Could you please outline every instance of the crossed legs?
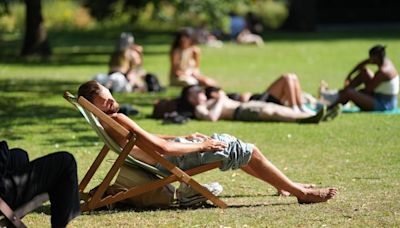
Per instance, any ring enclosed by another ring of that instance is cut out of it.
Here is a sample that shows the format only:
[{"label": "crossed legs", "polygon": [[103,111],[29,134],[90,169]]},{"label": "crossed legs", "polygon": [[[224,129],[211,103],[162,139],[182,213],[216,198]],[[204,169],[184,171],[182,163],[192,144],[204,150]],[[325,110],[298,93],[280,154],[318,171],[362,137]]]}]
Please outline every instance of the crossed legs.
[{"label": "crossed legs", "polygon": [[258,148],[255,147],[250,161],[246,166],[242,167],[242,170],[251,175],[261,180],[270,184],[279,190],[283,190],[288,192],[297,197],[299,203],[313,203],[324,202],[334,197],[337,193],[337,189],[333,188],[309,189],[300,184],[298,184],[292,181],[287,177],[277,168],[269,161],[263,155]]}]

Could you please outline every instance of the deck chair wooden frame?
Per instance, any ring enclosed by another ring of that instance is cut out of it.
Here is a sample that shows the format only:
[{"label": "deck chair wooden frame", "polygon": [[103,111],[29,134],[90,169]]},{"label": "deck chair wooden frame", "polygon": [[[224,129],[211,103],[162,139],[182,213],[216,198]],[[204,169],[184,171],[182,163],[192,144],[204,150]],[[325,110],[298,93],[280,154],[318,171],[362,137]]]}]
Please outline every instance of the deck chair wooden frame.
[{"label": "deck chair wooden frame", "polygon": [[[81,205],[81,211],[89,211],[115,203],[131,197],[155,190],[166,185],[177,181],[186,183],[209,200],[215,205],[221,208],[227,208],[227,204],[213,194],[206,188],[193,179],[191,176],[198,174],[220,167],[222,163],[216,162],[197,167],[186,171],[183,171],[179,168],[164,158],[158,153],[148,148],[142,148],[146,153],[154,159],[162,166],[172,174],[164,175],[155,168],[135,159],[129,155],[130,152],[135,145],[137,139],[135,133],[127,130],[117,122],[100,110],[90,102],[83,97],[77,98],[67,91],[64,94],[64,98],[76,107],[82,113],[86,120],[96,132],[99,137],[105,144],[87,172],[79,185],[79,189],[83,202]],[[138,186],[133,187],[125,191],[104,197],[103,196],[110,183],[124,163],[139,165],[148,170],[153,169],[154,173],[162,176],[162,178],[152,182]],[[101,183],[95,190],[91,196],[84,191],[88,184],[110,150],[111,149],[119,155]],[[128,140],[122,148],[111,139],[104,130],[100,123],[100,121],[108,125],[120,135]]]},{"label": "deck chair wooden frame", "polygon": [[23,205],[17,209],[15,211],[11,209],[7,203],[0,197],[0,209],[1,213],[4,217],[0,222],[0,227],[10,227],[25,228],[26,226],[22,221],[21,219],[27,214],[39,207],[45,202],[48,201],[49,197],[47,193],[43,193],[38,195],[28,202]]}]

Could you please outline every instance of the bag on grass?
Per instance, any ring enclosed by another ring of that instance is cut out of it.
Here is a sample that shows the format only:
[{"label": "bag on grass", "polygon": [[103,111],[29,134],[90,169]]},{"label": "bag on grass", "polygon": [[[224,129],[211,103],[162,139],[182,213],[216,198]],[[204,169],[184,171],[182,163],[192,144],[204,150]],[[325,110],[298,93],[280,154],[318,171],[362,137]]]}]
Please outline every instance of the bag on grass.
[{"label": "bag on grass", "polygon": [[154,108],[153,110],[152,117],[158,119],[163,119],[166,113],[170,113],[176,111],[177,111],[178,99],[161,99],[154,104]]},{"label": "bag on grass", "polygon": [[150,92],[160,92],[165,91],[165,87],[162,86],[159,81],[156,75],[149,73],[145,75],[145,81],[147,86],[147,90]]},{"label": "bag on grass", "polygon": [[[140,168],[129,166],[124,164],[121,168],[116,180],[114,184],[107,189],[107,194],[113,195],[121,191],[125,191],[130,188],[135,186],[139,186],[159,179],[157,176]],[[144,193],[130,198],[125,199],[122,203],[125,203],[133,206],[137,208],[167,208],[173,205],[175,188],[169,184],[153,191]]]}]

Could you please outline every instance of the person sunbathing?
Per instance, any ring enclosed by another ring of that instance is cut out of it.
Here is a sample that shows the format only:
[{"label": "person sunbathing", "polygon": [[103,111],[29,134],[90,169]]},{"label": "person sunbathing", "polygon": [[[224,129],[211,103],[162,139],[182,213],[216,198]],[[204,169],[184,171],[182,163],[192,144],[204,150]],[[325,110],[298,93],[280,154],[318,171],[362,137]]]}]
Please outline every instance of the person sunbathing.
[{"label": "person sunbathing", "polygon": [[[330,107],[330,108],[340,103],[345,104],[349,101],[354,102],[362,111],[382,111],[395,109],[397,106],[397,97],[399,93],[399,75],[393,63],[386,55],[385,46],[380,45],[376,45],[369,50],[369,58],[360,62],[354,68],[348,75],[345,80],[345,85],[343,89],[339,91],[338,98]],[[376,65],[379,69],[374,73],[366,67],[368,64]],[[361,85],[365,85],[363,89],[359,90],[355,89]],[[357,75],[352,78],[355,73]]]},{"label": "person sunbathing", "polygon": [[[229,98],[239,101],[243,102],[247,102],[253,100],[275,103],[275,104],[282,105],[289,107],[298,112],[305,112],[315,116],[315,111],[307,107],[306,104],[310,104],[310,106],[316,106],[317,100],[310,94],[303,92],[301,88],[300,82],[297,75],[293,73],[284,73],[277,79],[267,87],[265,91],[261,93],[257,93],[245,92],[240,94],[238,93],[231,93],[227,94]],[[217,87],[206,87],[205,90],[207,98],[216,97],[218,95],[214,93],[220,89]]]},{"label": "person sunbathing", "polygon": [[[280,190],[288,192],[297,197],[299,203],[315,203],[324,202],[334,197],[338,192],[336,188],[306,188],[301,184],[294,183],[269,161],[255,145],[243,142],[235,137],[225,134],[215,134],[210,137],[199,133],[195,133],[185,137],[167,136],[159,136],[149,133],[132,120],[123,114],[117,112],[119,106],[117,102],[106,88],[95,81],[90,81],[81,85],[78,90],[78,97],[83,97],[85,98],[128,130],[134,132],[137,137],[136,145],[130,154],[137,159],[161,169],[161,167],[159,163],[143,151],[147,150],[151,150],[155,151],[180,168],[185,170],[216,161],[222,161],[222,165],[220,168],[222,171],[239,168],[248,174],[265,182],[270,184]],[[121,145],[126,144],[126,140],[104,123],[102,123],[107,133],[117,142]]]},{"label": "person sunbathing", "polygon": [[194,34],[194,30],[191,28],[185,28],[178,32],[174,41],[171,48],[170,55],[171,64],[170,75],[170,85],[175,86],[199,85],[208,86],[214,86],[217,84],[215,80],[202,74],[200,71],[200,48],[195,45]]},{"label": "person sunbathing", "polygon": [[134,37],[129,33],[122,33],[119,38],[116,46],[114,51],[111,55],[109,62],[108,84],[111,84],[107,87],[113,89],[113,92],[123,92],[142,91],[146,91],[146,86],[144,80],[145,76],[147,72],[143,69],[143,47],[134,43]]},{"label": "person sunbathing", "polygon": [[191,113],[190,117],[194,117],[201,120],[215,121],[222,120],[256,121],[274,121],[287,122],[310,123],[318,123],[323,120],[331,120],[337,116],[337,114],[340,110],[335,108],[326,113],[326,108],[324,105],[316,114],[312,114],[305,112],[300,112],[288,107],[271,102],[257,101],[240,102],[229,98],[223,90],[220,90],[213,95],[211,99],[207,99],[204,90],[198,86],[188,86],[183,89],[181,94],[179,112],[182,113]]}]

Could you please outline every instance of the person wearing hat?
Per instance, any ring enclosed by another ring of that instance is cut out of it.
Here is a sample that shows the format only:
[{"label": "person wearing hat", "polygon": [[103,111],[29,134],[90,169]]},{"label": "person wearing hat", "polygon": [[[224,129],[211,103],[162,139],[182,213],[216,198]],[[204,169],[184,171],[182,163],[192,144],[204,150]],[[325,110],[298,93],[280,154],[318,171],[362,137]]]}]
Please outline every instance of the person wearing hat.
[{"label": "person wearing hat", "polygon": [[[360,62],[354,68],[348,75],[345,80],[345,85],[343,89],[339,91],[339,98],[329,107],[334,107],[337,103],[345,104],[349,101],[354,102],[362,111],[382,111],[391,110],[397,108],[397,98],[399,91],[399,75],[392,61],[387,57],[385,51],[386,47],[382,45],[374,45],[369,51],[369,58]],[[368,70],[367,65],[376,65],[378,68],[374,74],[369,68]],[[364,85],[363,89],[359,90],[355,89],[360,85]]]}]

